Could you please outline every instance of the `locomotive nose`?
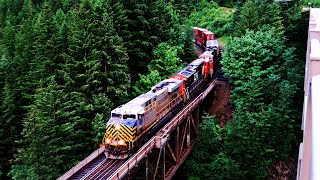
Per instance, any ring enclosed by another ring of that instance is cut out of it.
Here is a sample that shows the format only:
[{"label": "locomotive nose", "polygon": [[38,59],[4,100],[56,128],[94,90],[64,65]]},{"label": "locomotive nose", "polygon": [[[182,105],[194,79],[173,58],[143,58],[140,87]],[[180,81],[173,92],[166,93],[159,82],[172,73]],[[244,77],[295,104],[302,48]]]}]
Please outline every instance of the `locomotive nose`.
[{"label": "locomotive nose", "polygon": [[115,122],[114,127],[116,130],[120,130],[121,126],[120,124],[116,123]]}]

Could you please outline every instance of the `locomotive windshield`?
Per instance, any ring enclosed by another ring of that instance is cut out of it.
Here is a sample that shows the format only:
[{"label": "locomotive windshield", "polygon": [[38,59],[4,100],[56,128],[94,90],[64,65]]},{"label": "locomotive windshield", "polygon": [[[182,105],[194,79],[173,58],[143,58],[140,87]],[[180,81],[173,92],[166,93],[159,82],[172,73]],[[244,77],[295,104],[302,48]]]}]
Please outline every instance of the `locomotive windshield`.
[{"label": "locomotive windshield", "polygon": [[117,118],[121,119],[122,117],[122,115],[121,114],[113,113],[111,115],[112,118]]},{"label": "locomotive windshield", "polygon": [[124,116],[123,114],[123,119],[136,119],[136,115],[132,114],[125,114]]},{"label": "locomotive windshield", "polygon": [[208,40],[206,43],[206,47],[214,47],[215,45],[214,40]]},{"label": "locomotive windshield", "polygon": [[218,48],[219,46],[218,41],[216,40],[208,40],[206,43],[206,47],[211,47],[211,48],[215,47]]}]

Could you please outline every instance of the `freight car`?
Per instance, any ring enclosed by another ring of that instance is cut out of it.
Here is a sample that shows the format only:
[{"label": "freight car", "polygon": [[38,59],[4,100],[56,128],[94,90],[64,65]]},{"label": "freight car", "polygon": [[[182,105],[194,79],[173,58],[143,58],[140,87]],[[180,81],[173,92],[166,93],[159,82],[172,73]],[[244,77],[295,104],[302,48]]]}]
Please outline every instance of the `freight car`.
[{"label": "freight car", "polygon": [[213,48],[218,48],[219,45],[217,40],[214,40],[214,33],[208,30],[203,28],[193,27],[194,33],[194,39],[195,43],[199,45],[201,47],[205,48],[205,50],[210,50],[208,51],[215,49]]},{"label": "freight car", "polygon": [[217,49],[213,49],[213,51],[208,51],[201,55],[186,67],[168,78],[168,79],[162,81],[153,87],[148,92],[137,97],[111,111],[111,116],[106,126],[106,132],[102,141],[102,143],[106,148],[105,154],[107,158],[116,159],[126,159],[140,147],[153,135],[162,127],[197,94],[198,94],[200,90],[213,76],[213,72],[217,69],[220,59],[220,55]]}]

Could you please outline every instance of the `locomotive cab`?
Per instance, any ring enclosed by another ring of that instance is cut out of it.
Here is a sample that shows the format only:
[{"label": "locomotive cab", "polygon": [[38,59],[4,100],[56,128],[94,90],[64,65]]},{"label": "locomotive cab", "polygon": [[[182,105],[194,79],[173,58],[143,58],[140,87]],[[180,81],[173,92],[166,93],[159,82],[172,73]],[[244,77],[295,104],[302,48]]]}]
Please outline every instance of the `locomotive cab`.
[{"label": "locomotive cab", "polygon": [[208,51],[213,51],[214,49],[219,47],[218,41],[216,40],[207,40],[206,42],[206,46],[205,50]]},{"label": "locomotive cab", "polygon": [[106,147],[105,155],[109,158],[116,159],[123,159],[127,158],[130,151],[134,148],[133,144],[137,135],[137,128],[144,117],[137,111],[141,111],[143,108],[136,107],[132,110],[130,106],[121,106],[111,111],[111,116],[106,126],[106,132],[102,142]]}]

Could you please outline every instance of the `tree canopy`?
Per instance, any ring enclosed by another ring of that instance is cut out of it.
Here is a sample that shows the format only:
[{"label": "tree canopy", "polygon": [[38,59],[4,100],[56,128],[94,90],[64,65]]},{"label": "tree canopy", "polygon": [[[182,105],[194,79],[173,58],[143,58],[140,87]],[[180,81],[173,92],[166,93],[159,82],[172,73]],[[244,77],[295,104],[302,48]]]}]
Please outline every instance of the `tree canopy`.
[{"label": "tree canopy", "polygon": [[[173,73],[183,65],[181,58],[193,59],[193,47],[190,41],[193,32],[181,25],[184,20],[183,13],[186,17],[196,6],[198,1],[170,1],[158,0],[154,1],[72,0],[16,0],[12,1],[0,0],[0,130],[1,178],[26,179],[54,179],[73,166],[96,148],[101,140],[111,109],[133,98],[135,94],[145,90],[134,91],[134,84],[139,89],[145,88],[144,81],[150,81],[150,86]],[[161,62],[168,70],[156,65]],[[149,80],[149,76],[156,80]],[[179,5],[184,2],[184,6]]]},{"label": "tree canopy", "polygon": [[[231,119],[223,129],[214,118],[204,117],[196,147],[187,161],[186,167],[189,176],[198,177],[202,179],[264,179],[270,177],[271,169],[281,162],[287,163],[289,159],[295,159],[297,155],[302,103],[301,103],[303,75],[303,63],[306,56],[300,54],[301,49],[305,52],[307,25],[307,18],[301,15],[301,11],[294,11],[299,5],[299,1],[289,4],[281,4],[263,0],[249,0],[239,4],[233,16],[231,25],[234,30],[231,34],[232,38],[226,46],[222,61],[222,69],[231,82],[232,87],[231,94],[231,102],[235,109]],[[296,174],[292,168],[288,178],[294,178]],[[301,22],[300,25],[293,22]],[[294,39],[292,34],[296,34]]]}]

